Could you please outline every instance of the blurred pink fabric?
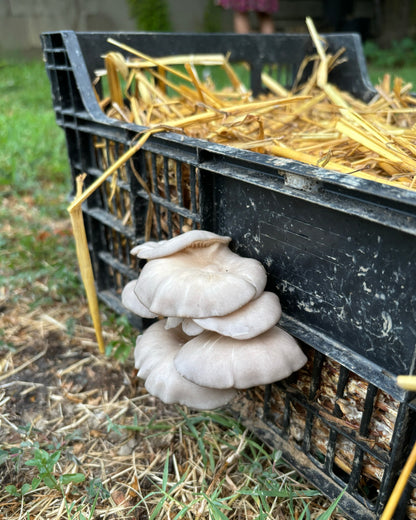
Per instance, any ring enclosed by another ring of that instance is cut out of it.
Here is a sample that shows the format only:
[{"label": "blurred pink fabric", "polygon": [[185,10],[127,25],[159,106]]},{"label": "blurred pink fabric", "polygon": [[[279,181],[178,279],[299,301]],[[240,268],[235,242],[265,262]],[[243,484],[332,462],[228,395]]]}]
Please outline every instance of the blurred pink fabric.
[{"label": "blurred pink fabric", "polygon": [[266,13],[273,13],[278,11],[279,4],[278,0],[217,0],[217,5],[218,5],[226,9],[231,9],[238,12],[243,12],[254,11]]}]

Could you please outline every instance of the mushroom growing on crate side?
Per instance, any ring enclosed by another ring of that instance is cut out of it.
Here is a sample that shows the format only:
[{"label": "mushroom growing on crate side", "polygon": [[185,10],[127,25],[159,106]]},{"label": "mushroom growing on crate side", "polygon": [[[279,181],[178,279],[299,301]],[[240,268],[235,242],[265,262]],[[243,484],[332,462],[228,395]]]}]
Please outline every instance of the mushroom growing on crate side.
[{"label": "mushroom growing on crate side", "polygon": [[[223,316],[203,318],[195,318],[192,320],[196,326],[200,326],[200,331],[205,330],[213,331],[225,336],[240,340],[250,339],[265,332],[277,324],[281,316],[281,308],[279,299],[277,295],[271,292],[265,291],[257,298],[252,300],[242,307],[227,315]],[[196,335],[190,333],[184,328],[185,332],[190,335]]]},{"label": "mushroom growing on crate side", "polygon": [[148,260],[141,272],[135,287],[135,292],[141,303],[153,313],[163,316],[191,318],[204,318],[229,314],[262,294],[266,284],[266,272],[262,264],[255,259],[242,257],[232,252],[228,247],[230,237],[223,237],[207,231],[194,230],[160,243],[148,242],[134,248],[131,253]]},{"label": "mushroom growing on crate side", "polygon": [[301,368],[308,360],[294,338],[277,325],[262,334],[248,340],[237,340],[209,331],[204,332],[185,343],[175,356],[174,364],[178,372],[188,380],[200,385],[215,388],[233,388],[244,389],[259,385],[269,384],[285,378]]},{"label": "mushroom growing on crate side", "polygon": [[133,249],[132,253],[147,261],[137,280],[129,283],[123,290],[122,299],[126,307],[147,317],[165,316],[165,318],[150,326],[137,340],[135,351],[135,364],[148,392],[165,402],[184,404],[197,409],[210,409],[225,405],[235,396],[236,390],[271,383],[285,378],[303,366],[307,360],[295,339],[277,325],[281,315],[280,301],[276,294],[264,290],[266,285],[266,271],[259,261],[237,255],[228,248],[231,238],[204,231],[194,230],[162,242],[147,242]]},{"label": "mushroom growing on crate side", "polygon": [[166,320],[159,320],[150,326],[137,338],[135,352],[135,365],[138,370],[137,376],[145,381],[145,387],[150,394],[160,399],[167,404],[172,404],[176,403],[188,406],[192,408],[205,410],[217,408],[226,405],[236,394],[236,389],[226,389],[206,388],[191,382],[180,375],[176,370],[174,364],[174,358],[189,337],[184,334],[181,327],[166,329]]},{"label": "mushroom growing on crate side", "polygon": [[121,298],[122,303],[124,307],[140,317],[152,319],[157,317],[157,315],[151,312],[148,308],[144,306],[138,298],[134,291],[134,289],[137,283],[137,280],[132,280],[126,284],[122,291]]}]

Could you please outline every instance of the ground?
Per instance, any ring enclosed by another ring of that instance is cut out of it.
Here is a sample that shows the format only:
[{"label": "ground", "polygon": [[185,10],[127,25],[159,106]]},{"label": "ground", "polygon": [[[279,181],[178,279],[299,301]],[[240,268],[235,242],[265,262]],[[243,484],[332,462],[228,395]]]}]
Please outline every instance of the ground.
[{"label": "ground", "polygon": [[[0,381],[0,519],[70,518],[137,519],[182,517],[187,518],[276,518],[283,513],[282,518],[298,518],[294,513],[308,505],[312,519],[316,518],[328,504],[320,493],[297,481],[293,470],[275,463],[277,455],[263,446],[225,413],[195,413],[185,407],[169,406],[148,395],[141,381],[137,379],[132,359],[122,363],[99,353],[84,300],[77,308],[60,305],[31,309],[22,296],[19,306],[2,303],[1,316],[4,333],[1,350]],[[271,479],[280,486],[285,500],[262,496],[256,490],[257,485],[269,486]],[[49,462],[55,481],[49,482],[44,473]],[[109,342],[118,331],[113,328],[104,333]],[[286,486],[293,481],[295,488],[290,501]],[[69,313],[75,324],[69,332],[66,324]],[[80,483],[74,475],[82,475]]]}]

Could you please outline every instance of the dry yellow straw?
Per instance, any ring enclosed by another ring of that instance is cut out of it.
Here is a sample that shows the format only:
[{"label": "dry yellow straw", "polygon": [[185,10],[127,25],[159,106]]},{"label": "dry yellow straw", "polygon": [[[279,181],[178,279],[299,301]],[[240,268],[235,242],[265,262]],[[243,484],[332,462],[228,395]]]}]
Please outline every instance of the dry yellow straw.
[{"label": "dry yellow straw", "polygon": [[401,496],[406,485],[409,477],[416,463],[416,442],[411,452],[401,473],[391,494],[389,499],[379,520],[390,520],[394,513]]},{"label": "dry yellow straw", "polygon": [[[392,492],[388,501],[380,518],[380,520],[390,520],[394,513],[410,475],[416,463],[416,443],[415,443]],[[401,375],[397,377],[397,384],[407,390],[416,391],[416,376],[411,376]]]},{"label": "dry yellow straw", "polygon": [[400,375],[398,376],[397,377],[397,384],[401,387],[406,390],[412,391],[416,391],[416,376],[408,375]]},{"label": "dry yellow straw", "polygon": [[77,191],[76,196],[67,209],[70,215],[75,240],[77,256],[82,280],[85,288],[88,304],[100,352],[104,353],[105,349],[100,316],[92,266],[85,229],[81,205],[101,184],[137,152],[151,135],[164,129],[153,128],[144,133],[134,146],[128,150],[116,161],[93,183],[83,192],[83,182],[85,178],[85,174],[78,176],[76,180],[77,184]]},{"label": "dry yellow straw", "polygon": [[136,153],[153,133],[162,131],[166,131],[166,128],[155,127],[146,131],[133,147],[128,150],[115,162],[93,183],[79,196],[76,197],[72,203],[68,206],[67,211],[72,212],[73,208],[82,204],[102,183]]},{"label": "dry yellow straw", "polygon": [[[95,288],[94,278],[85,229],[81,205],[75,205],[70,212],[71,223],[75,240],[76,250],[81,276],[87,296],[88,305],[94,328],[100,352],[104,353],[104,341],[102,333],[101,322],[98,306],[98,300]],[[83,183],[86,175],[82,174],[76,178],[77,190],[76,200],[82,195]]]}]

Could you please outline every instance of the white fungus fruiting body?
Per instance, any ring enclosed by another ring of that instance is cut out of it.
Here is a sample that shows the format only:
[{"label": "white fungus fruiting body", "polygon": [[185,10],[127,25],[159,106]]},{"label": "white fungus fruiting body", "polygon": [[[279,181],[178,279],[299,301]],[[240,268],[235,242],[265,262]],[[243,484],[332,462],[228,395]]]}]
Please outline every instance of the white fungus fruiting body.
[{"label": "white fungus fruiting body", "polygon": [[236,340],[232,338],[223,336],[215,332],[206,331],[186,342],[176,355],[174,363],[177,370],[183,377],[197,384],[214,388],[235,388],[242,389],[267,384],[286,378],[305,364],[307,359],[294,338],[282,329],[276,326],[256,337],[246,340]]},{"label": "white fungus fruiting body", "polygon": [[161,320],[151,325],[137,340],[135,351],[135,365],[138,370],[138,377],[145,379],[145,387],[149,393],[160,399],[167,404],[182,404],[197,409],[211,409],[226,405],[236,394],[235,389],[221,389],[206,388],[188,381],[177,372],[174,366],[174,358],[188,338],[183,332],[181,327],[165,329],[165,320]]},{"label": "white fungus fruiting body", "polygon": [[137,283],[137,280],[134,280],[127,283],[122,292],[121,296],[121,300],[124,307],[140,317],[152,319],[158,316],[152,312],[146,307],[140,301],[134,291],[135,287]]},{"label": "white fungus fruiting body", "polygon": [[169,256],[189,247],[202,247],[214,242],[222,243],[227,245],[231,242],[231,237],[223,236],[204,230],[192,230],[174,237],[168,240],[163,240],[158,242],[148,241],[135,247],[131,250],[131,254],[143,259],[147,259],[147,260]]},{"label": "white fungus fruiting body", "polygon": [[190,318],[184,318],[182,322],[182,328],[185,333],[189,336],[195,336],[199,334],[204,331],[204,328],[197,324],[194,319]]},{"label": "white fungus fruiting body", "polygon": [[189,247],[167,257],[158,258],[149,260],[143,268],[135,288],[135,293],[140,300],[151,312],[163,316],[203,318],[215,316],[222,316],[232,312],[261,295],[266,283],[266,272],[261,263],[254,259],[248,258],[243,258],[229,250],[226,244],[219,242],[214,242],[203,247]]},{"label": "white fungus fruiting body", "polygon": [[263,265],[255,259],[240,257],[229,249],[230,238],[205,231],[194,230],[162,242],[147,242],[134,248],[131,253],[147,261],[137,280],[127,284],[122,293],[122,302],[126,307],[142,317],[151,318],[162,316],[166,318],[153,324],[137,338],[135,353],[135,365],[138,370],[138,377],[144,379],[147,391],[167,403],[179,403],[198,409],[211,409],[226,405],[236,395],[236,390],[271,383],[285,378],[303,366],[307,359],[294,338],[277,326],[281,313],[280,299],[273,293],[264,291],[267,277]]},{"label": "white fungus fruiting body", "polygon": [[227,315],[223,316],[204,318],[196,318],[193,320],[201,329],[210,330],[226,336],[241,340],[252,338],[261,334],[277,324],[281,316],[281,308],[279,299],[276,294],[267,291],[262,293],[259,297],[249,302],[244,306]]}]

